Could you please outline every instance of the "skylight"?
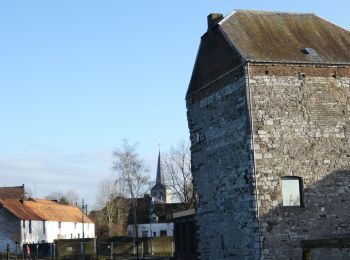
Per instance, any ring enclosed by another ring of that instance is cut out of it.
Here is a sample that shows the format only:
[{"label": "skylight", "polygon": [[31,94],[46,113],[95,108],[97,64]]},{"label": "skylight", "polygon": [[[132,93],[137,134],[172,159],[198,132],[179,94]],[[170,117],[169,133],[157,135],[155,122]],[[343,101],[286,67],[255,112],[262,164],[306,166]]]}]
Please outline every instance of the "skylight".
[{"label": "skylight", "polygon": [[307,47],[306,48],[302,48],[301,51],[305,54],[316,55],[317,53],[313,48]]}]

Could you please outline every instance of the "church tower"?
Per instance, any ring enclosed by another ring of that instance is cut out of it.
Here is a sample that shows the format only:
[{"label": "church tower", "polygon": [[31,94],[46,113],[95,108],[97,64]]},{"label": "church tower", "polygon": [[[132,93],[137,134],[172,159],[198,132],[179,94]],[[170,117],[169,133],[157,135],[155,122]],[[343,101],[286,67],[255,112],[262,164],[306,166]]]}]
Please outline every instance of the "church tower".
[{"label": "church tower", "polygon": [[152,187],[151,192],[151,196],[155,202],[166,203],[171,203],[171,199],[172,200],[170,191],[169,191],[164,183],[162,172],[161,165],[160,151],[159,150],[157,167],[156,180],[156,184]]}]

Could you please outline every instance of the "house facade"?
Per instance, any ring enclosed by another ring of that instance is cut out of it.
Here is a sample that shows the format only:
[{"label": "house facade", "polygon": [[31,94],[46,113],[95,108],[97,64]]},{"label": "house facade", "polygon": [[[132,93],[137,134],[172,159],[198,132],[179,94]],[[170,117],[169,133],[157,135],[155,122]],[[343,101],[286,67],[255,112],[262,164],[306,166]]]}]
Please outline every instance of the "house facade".
[{"label": "house facade", "polygon": [[[301,259],[302,253],[301,242],[318,239],[330,239],[348,236],[350,231],[350,153],[350,32],[312,14],[247,11],[236,11],[225,17],[219,14],[208,15],[208,31],[203,35],[186,97],[188,123],[190,131],[194,190],[197,201],[195,214],[197,235],[197,259],[286,259]],[[339,248],[325,250],[316,248],[312,252],[313,259],[347,259],[350,250]]]},{"label": "house facade", "polygon": [[53,201],[34,199],[24,200],[8,199],[4,199],[0,201],[0,225],[2,228],[0,235],[0,251],[4,250],[9,243],[11,250],[15,250],[16,244],[21,245],[29,243],[53,243],[55,239],[71,239],[83,237],[83,225],[84,227],[84,238],[93,238],[95,235],[95,229],[94,224],[79,208],[65,205],[61,205]]},{"label": "house facade", "polygon": [[[170,222],[171,223],[156,223],[138,224],[138,237],[152,237],[169,236],[173,236],[174,227],[174,223]],[[128,237],[134,237],[135,235],[135,229],[134,225],[128,225],[127,229],[127,233]]]}]

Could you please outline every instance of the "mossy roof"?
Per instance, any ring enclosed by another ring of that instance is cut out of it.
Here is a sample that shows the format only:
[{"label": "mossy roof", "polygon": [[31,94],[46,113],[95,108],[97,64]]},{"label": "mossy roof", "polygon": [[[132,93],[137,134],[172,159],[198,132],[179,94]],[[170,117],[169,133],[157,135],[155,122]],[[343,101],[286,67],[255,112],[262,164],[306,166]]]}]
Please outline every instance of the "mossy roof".
[{"label": "mossy roof", "polygon": [[[275,62],[298,63],[335,64],[350,64],[350,31],[333,24],[313,14],[301,13],[287,13],[237,10],[224,18],[219,24],[220,27],[232,45],[242,56],[245,60],[255,62]],[[315,50],[316,55],[308,54],[303,54],[302,48],[311,48]]]}]

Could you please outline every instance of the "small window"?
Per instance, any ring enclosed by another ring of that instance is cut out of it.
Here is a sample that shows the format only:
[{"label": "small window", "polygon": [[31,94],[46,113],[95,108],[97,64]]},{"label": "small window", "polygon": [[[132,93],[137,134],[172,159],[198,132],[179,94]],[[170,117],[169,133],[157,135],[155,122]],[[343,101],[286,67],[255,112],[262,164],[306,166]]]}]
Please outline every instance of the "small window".
[{"label": "small window", "polygon": [[23,229],[25,229],[26,225],[25,224],[25,220],[23,220]]},{"label": "small window", "polygon": [[76,229],[77,225],[77,223],[74,223],[74,229]]},{"label": "small window", "polygon": [[307,47],[306,48],[302,48],[301,51],[305,54],[316,55],[317,53],[313,48]]},{"label": "small window", "polygon": [[33,221],[29,220],[29,232],[31,235],[32,231],[32,222]]},{"label": "small window", "polygon": [[43,233],[46,234],[46,232],[45,221],[42,221],[43,225]]},{"label": "small window", "polygon": [[302,184],[302,180],[300,177],[290,176],[284,176],[286,177],[282,177],[282,186],[281,184],[282,192],[282,196],[283,206],[303,206],[302,203],[302,193],[303,189]]},{"label": "small window", "polygon": [[78,240],[80,237],[80,233],[78,233]]},{"label": "small window", "polygon": [[153,237],[156,237],[156,232],[153,232]]},{"label": "small window", "polygon": [[142,231],[142,237],[148,237],[148,231]]},{"label": "small window", "polygon": [[167,230],[160,230],[160,236],[167,236]]},{"label": "small window", "polygon": [[61,229],[61,222],[58,222],[58,228]]}]

